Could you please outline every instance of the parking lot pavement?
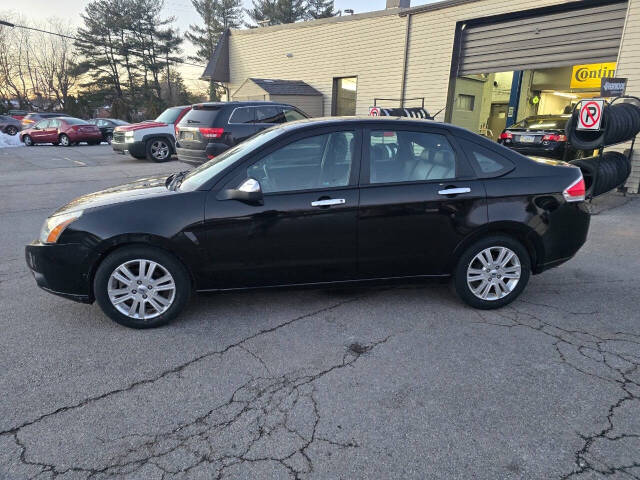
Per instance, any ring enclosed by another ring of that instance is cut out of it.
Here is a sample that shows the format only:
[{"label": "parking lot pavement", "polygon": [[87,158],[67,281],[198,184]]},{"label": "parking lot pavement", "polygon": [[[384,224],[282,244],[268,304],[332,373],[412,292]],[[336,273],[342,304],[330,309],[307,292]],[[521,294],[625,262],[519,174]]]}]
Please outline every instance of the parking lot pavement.
[{"label": "parking lot pavement", "polygon": [[23,245],[33,239],[49,211],[81,194],[139,177],[185,169],[176,161],[158,165],[111,154],[108,146],[69,148],[42,147],[0,150],[0,385],[0,478],[280,478],[549,479],[640,478],[640,285],[637,280],[640,267],[640,201],[636,200],[593,217],[589,242],[570,263],[533,278],[521,298],[500,311],[476,311],[462,305],[443,284],[428,284],[334,290],[320,289],[235,293],[195,297],[180,321],[153,331],[134,331],[110,322],[97,308],[54,297],[38,289],[23,260]]}]

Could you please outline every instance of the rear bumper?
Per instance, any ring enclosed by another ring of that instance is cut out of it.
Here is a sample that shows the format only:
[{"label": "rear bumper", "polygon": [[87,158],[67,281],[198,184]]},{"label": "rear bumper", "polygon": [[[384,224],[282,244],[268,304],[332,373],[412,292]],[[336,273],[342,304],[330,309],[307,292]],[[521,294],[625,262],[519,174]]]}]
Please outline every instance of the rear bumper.
[{"label": "rear bumper", "polygon": [[590,214],[584,201],[574,203],[566,203],[556,210],[548,213],[547,229],[542,236],[542,249],[533,268],[533,273],[539,273],[562,264],[571,259],[586,242],[590,223]]},{"label": "rear bumper", "polygon": [[179,141],[176,145],[176,153],[179,160],[191,163],[196,163],[200,164],[205,162],[212,158],[213,158],[230,148],[227,144],[216,142],[208,143],[204,149],[191,149],[182,147]]},{"label": "rear bumper", "polygon": [[145,142],[139,141],[119,143],[112,141],[111,145],[113,150],[117,153],[125,154],[128,153],[134,156],[139,157],[146,157],[146,146]]},{"label": "rear bumper", "polygon": [[504,146],[524,155],[558,158],[562,158],[564,154],[565,149],[565,145],[554,143],[556,144],[533,146],[517,146],[506,144]]},{"label": "rear bumper", "polygon": [[86,303],[93,303],[93,298],[90,287],[90,268],[92,261],[87,249],[80,244],[52,245],[46,245],[36,241],[25,247],[25,259],[39,287],[53,294],[79,302]]}]

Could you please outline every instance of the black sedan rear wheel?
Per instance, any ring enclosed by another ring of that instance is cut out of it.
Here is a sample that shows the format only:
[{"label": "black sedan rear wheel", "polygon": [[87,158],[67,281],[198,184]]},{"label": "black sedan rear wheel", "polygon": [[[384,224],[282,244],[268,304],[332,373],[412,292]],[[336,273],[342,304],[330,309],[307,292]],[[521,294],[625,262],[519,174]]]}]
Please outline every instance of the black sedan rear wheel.
[{"label": "black sedan rear wheel", "polygon": [[191,293],[191,284],[189,275],[185,267],[172,255],[162,250],[146,246],[131,246],[119,249],[112,253],[100,264],[94,279],[94,293],[97,301],[104,312],[114,321],[124,326],[141,329],[157,327],[166,324],[174,318],[184,309]]},{"label": "black sedan rear wheel", "polygon": [[11,136],[15,136],[18,132],[18,131],[17,127],[10,125],[5,129],[5,133],[6,133]]},{"label": "black sedan rear wheel", "polygon": [[495,309],[506,305],[515,299],[522,292],[529,280],[531,267],[528,253],[521,243],[511,237],[503,236],[492,236],[481,239],[469,247],[460,258],[454,272],[454,285],[457,293],[463,301],[473,307],[481,309]]},{"label": "black sedan rear wheel", "polygon": [[105,141],[110,145],[112,142],[113,138],[113,134],[107,134],[105,137]]}]

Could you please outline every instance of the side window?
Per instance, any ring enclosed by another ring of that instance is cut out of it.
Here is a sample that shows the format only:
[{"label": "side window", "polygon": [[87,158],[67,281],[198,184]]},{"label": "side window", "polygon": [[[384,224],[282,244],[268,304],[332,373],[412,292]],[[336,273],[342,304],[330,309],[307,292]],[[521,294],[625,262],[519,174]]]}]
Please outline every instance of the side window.
[{"label": "side window", "polygon": [[256,123],[262,123],[271,124],[284,123],[285,119],[284,114],[281,107],[271,106],[261,106],[256,108]]},{"label": "side window", "polygon": [[266,156],[247,169],[247,176],[259,180],[263,193],[268,193],[327,188],[345,186],[349,184],[354,154],[355,134],[351,131],[344,131],[309,137],[291,143]]},{"label": "side window", "polygon": [[372,131],[370,137],[370,183],[385,183],[442,180],[455,178],[457,165],[455,153],[448,140],[444,135],[433,133],[410,131]]},{"label": "side window", "polygon": [[107,121],[103,120],[98,120],[97,122],[97,126],[100,127],[105,127],[109,125],[109,123]]},{"label": "side window", "polygon": [[481,177],[489,177],[498,176],[505,173],[513,168],[513,163],[505,157],[496,152],[472,142],[463,139],[459,139],[460,144],[473,164],[475,169]]},{"label": "side window", "polygon": [[58,120],[52,119],[54,120],[50,120],[47,128],[59,128],[60,126],[60,121]]},{"label": "side window", "polygon": [[285,107],[284,112],[285,121],[287,122],[305,119],[306,118],[303,114],[298,111],[294,109],[288,108]]},{"label": "side window", "polygon": [[228,121],[229,124],[249,124],[253,123],[254,119],[255,112],[255,108],[251,107],[237,107],[232,113]]},{"label": "side window", "polygon": [[45,119],[43,120],[42,120],[35,125],[35,128],[42,129],[48,128],[50,121],[51,120]]}]

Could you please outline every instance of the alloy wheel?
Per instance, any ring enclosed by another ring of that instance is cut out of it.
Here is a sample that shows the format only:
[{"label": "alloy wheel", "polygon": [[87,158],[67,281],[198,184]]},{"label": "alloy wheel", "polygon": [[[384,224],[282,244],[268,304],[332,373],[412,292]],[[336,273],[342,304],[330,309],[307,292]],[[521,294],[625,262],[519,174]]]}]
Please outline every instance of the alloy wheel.
[{"label": "alloy wheel", "polygon": [[61,146],[65,146],[65,147],[70,145],[70,141],[69,137],[65,135],[61,135],[59,139],[59,143]]},{"label": "alloy wheel", "polygon": [[521,266],[520,259],[511,249],[500,246],[487,247],[480,252],[472,259],[467,268],[467,283],[472,293],[479,299],[490,301],[498,300],[507,296],[516,288],[521,276]]},{"label": "alloy wheel", "polygon": [[162,160],[166,159],[169,155],[169,146],[165,142],[156,140],[152,143],[151,148],[151,154],[153,158],[158,160]]},{"label": "alloy wheel", "polygon": [[11,136],[15,136],[17,134],[18,130],[17,128],[13,126],[9,126],[6,130],[6,133]]},{"label": "alloy wheel", "polygon": [[108,296],[113,306],[121,313],[129,318],[141,320],[150,320],[166,312],[173,303],[176,293],[176,285],[173,277],[165,267],[158,263],[147,259],[135,259],[126,262],[117,267],[110,275],[107,288]]},{"label": "alloy wheel", "polygon": [[30,146],[34,143],[33,142],[30,136],[27,135],[23,137],[23,141],[26,146]]}]

